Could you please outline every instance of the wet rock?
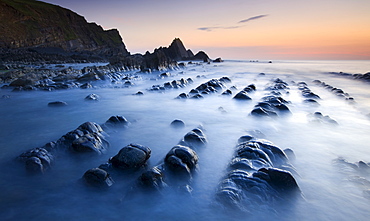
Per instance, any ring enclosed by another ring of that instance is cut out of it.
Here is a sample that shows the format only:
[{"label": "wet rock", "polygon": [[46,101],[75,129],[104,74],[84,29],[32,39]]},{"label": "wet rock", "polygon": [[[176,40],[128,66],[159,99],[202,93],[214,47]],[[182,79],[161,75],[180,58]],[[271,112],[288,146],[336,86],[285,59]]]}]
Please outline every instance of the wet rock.
[{"label": "wet rock", "polygon": [[184,99],[188,98],[188,95],[185,93],[180,93],[182,94],[178,95],[179,96],[175,98],[179,99]]},{"label": "wet rock", "polygon": [[9,84],[9,86],[14,87],[23,87],[31,85],[31,86],[35,84],[35,81],[31,79],[27,79],[19,78],[15,80]]},{"label": "wet rock", "polygon": [[140,96],[145,94],[141,91],[139,91],[135,94],[133,95],[139,95]]},{"label": "wet rock", "polygon": [[201,96],[203,95],[197,94],[190,97],[192,99],[201,99],[205,97]]},{"label": "wet rock", "polygon": [[251,115],[257,117],[266,117],[264,116],[272,117],[276,117],[278,116],[276,112],[264,109],[265,108],[259,107],[254,108],[251,112]]},{"label": "wet rock", "polygon": [[177,128],[184,128],[185,126],[185,124],[182,120],[178,119],[174,119],[176,120],[172,121],[170,125],[172,126],[170,127]]},{"label": "wet rock", "polygon": [[232,91],[229,89],[228,89],[221,94],[223,95],[232,95]]},{"label": "wet rock", "polygon": [[247,135],[239,139],[239,143],[236,148],[235,154],[229,165],[229,171],[222,180],[216,193],[216,200],[228,208],[233,208],[239,210],[245,210],[253,206],[263,206],[260,204],[268,204],[280,199],[282,204],[285,199],[295,194],[299,195],[300,190],[296,181],[291,173],[280,168],[290,168],[289,160],[281,149],[275,146],[270,141],[255,139],[252,135]]},{"label": "wet rock", "polygon": [[62,101],[55,101],[53,102],[49,102],[48,105],[50,107],[58,107],[67,106],[68,104],[66,102]]},{"label": "wet rock", "polygon": [[208,141],[207,140],[203,132],[200,128],[196,128],[186,134],[184,137],[183,141],[184,143],[185,144],[192,147],[195,146],[193,147],[201,146],[201,147],[206,145]]},{"label": "wet rock", "polygon": [[161,78],[166,78],[171,76],[172,75],[168,72],[164,73],[163,73],[158,76]]},{"label": "wet rock", "polygon": [[107,147],[103,141],[98,134],[94,133],[88,133],[90,134],[86,134],[78,138],[72,142],[72,149],[76,152],[82,152],[82,153],[86,152],[90,152],[100,154],[102,154],[106,152]]},{"label": "wet rock", "polygon": [[220,58],[216,58],[216,59],[212,61],[218,63],[223,62],[224,61]]},{"label": "wet rock", "polygon": [[81,85],[80,88],[84,89],[93,88],[93,86],[89,83],[85,83]]},{"label": "wet rock", "polygon": [[102,169],[98,168],[94,168],[85,172],[83,176],[83,179],[87,185],[94,187],[101,188],[106,188],[111,186],[115,183],[114,182],[109,173]]},{"label": "wet rock", "polygon": [[104,126],[113,127],[126,127],[131,124],[130,123],[126,118],[120,115],[115,115],[117,116],[111,116],[104,124]]},{"label": "wet rock", "polygon": [[249,85],[242,90],[246,92],[248,93],[251,92],[256,91],[256,86],[253,84],[251,84]]},{"label": "wet rock", "polygon": [[[257,176],[265,180],[271,185],[279,191],[287,192],[291,192],[294,191],[299,192],[299,188],[297,183],[296,181],[290,172],[275,168],[261,168],[261,169],[257,171],[259,172],[254,174],[254,176]],[[265,174],[261,176],[259,173],[261,173],[261,172]],[[266,174],[268,176],[263,176]]]},{"label": "wet rock", "polygon": [[33,149],[28,151],[21,154],[18,158],[20,160],[24,162],[25,162],[25,166],[27,171],[33,173],[43,173],[48,169],[50,168],[54,160],[54,158],[46,149],[42,148],[35,148]]},{"label": "wet rock", "polygon": [[77,81],[82,82],[90,81],[94,81],[101,80],[97,73],[93,72],[88,72],[90,73],[87,73],[77,79]]},{"label": "wet rock", "polygon": [[328,116],[329,115],[324,116],[321,112],[315,112],[315,113],[307,115],[309,121],[313,123],[324,124],[338,125],[337,121],[336,121]]},{"label": "wet rock", "polygon": [[145,165],[151,154],[151,149],[148,147],[138,144],[131,144],[122,148],[117,155],[116,155],[110,159],[110,164],[111,162],[114,167],[121,169],[137,169]]},{"label": "wet rock", "polygon": [[311,99],[306,99],[302,102],[309,104],[316,105],[321,105],[318,103],[319,102],[314,99],[310,98]]},{"label": "wet rock", "polygon": [[198,156],[195,151],[190,148],[186,146],[178,145],[176,145],[176,146],[172,148],[166,156],[164,160],[164,164],[166,168],[170,171],[171,171],[174,176],[184,177],[187,180],[191,179],[193,173],[197,167],[198,163]]},{"label": "wet rock", "polygon": [[225,77],[221,77],[219,80],[220,82],[225,83],[231,83],[231,79],[229,77],[223,76]]},{"label": "wet rock", "polygon": [[236,94],[233,98],[237,100],[253,100],[248,96],[247,92],[243,91],[240,91],[240,92]]},{"label": "wet rock", "polygon": [[100,100],[100,96],[96,94],[93,93],[88,95],[85,97],[85,100],[94,101],[99,101]]},{"label": "wet rock", "polygon": [[159,168],[155,167],[145,172],[139,177],[138,182],[140,186],[146,189],[153,190],[159,190],[168,185],[164,182],[164,177],[163,173]]}]

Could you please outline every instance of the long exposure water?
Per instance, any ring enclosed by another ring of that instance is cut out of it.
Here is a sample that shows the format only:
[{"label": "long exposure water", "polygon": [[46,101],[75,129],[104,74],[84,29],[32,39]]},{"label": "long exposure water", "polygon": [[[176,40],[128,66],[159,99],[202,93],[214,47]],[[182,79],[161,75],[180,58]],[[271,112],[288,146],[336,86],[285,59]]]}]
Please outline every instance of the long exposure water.
[{"label": "long exposure water", "polygon": [[[11,92],[9,88],[0,90],[0,167],[0,220],[288,220],[368,220],[370,216],[370,174],[361,172],[343,164],[336,163],[339,158],[354,164],[359,161],[370,162],[370,96],[369,83],[326,72],[367,73],[370,69],[370,61],[277,61],[272,63],[264,62],[226,61],[222,63],[202,64],[189,64],[183,69],[170,71],[171,77],[164,79],[157,78],[161,72],[140,73],[141,79],[133,81],[134,86],[128,87],[104,81],[94,82],[95,88],[47,91]],[[234,153],[238,138],[253,130],[259,130],[272,142],[282,149],[290,148],[295,152],[296,160],[292,162],[299,175],[295,175],[303,197],[295,200],[293,204],[270,208],[263,205],[246,214],[219,209],[215,204],[215,192]],[[203,126],[208,142],[207,147],[199,152],[199,171],[192,181],[193,192],[189,195],[170,188],[161,194],[130,194],[132,184],[140,174],[123,174],[115,179],[115,184],[109,190],[95,191],[87,188],[79,182],[84,172],[105,162],[127,144],[136,143],[148,146],[152,151],[149,167],[157,165],[171,148],[179,142],[186,133],[199,125]],[[58,139],[84,122],[90,121],[102,124],[112,115],[122,115],[132,123],[126,128],[109,131],[110,148],[105,155],[96,156],[62,153],[57,156],[53,167],[42,175],[32,176],[26,173],[23,164],[14,160],[20,153]],[[274,119],[255,118],[249,115],[254,106],[267,93],[264,89],[271,79],[279,78],[289,83],[290,91],[282,97],[290,102],[289,107],[293,115]],[[181,93],[187,93],[193,88],[211,79],[227,76],[233,81],[226,86],[239,88],[234,93],[252,83],[256,85],[257,91],[251,95],[253,100],[249,102],[238,102],[230,96],[223,96],[218,93],[207,95],[202,99],[174,99]],[[147,90],[153,85],[189,77],[195,81],[187,87],[159,92]],[[306,104],[296,83],[305,81],[309,88],[321,97],[317,106]],[[318,79],[349,94],[356,101],[351,103],[312,82]],[[318,111],[337,121],[337,125],[310,122],[309,115]],[[169,126],[175,118],[185,121],[185,128],[176,129]],[[47,107],[50,101],[64,100],[69,105],[62,107]],[[97,103],[83,100],[90,93],[98,94],[101,98]],[[144,96],[132,95],[141,90]]]}]

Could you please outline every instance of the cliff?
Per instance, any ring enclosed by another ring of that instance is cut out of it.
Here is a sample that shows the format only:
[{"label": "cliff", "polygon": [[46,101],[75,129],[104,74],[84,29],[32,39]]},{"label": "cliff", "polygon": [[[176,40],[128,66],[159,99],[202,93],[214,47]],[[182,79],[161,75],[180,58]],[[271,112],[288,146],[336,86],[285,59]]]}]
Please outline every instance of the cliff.
[{"label": "cliff", "polygon": [[142,69],[162,69],[177,66],[177,61],[184,60],[208,60],[208,56],[204,53],[195,57],[191,50],[187,50],[182,42],[179,38],[175,38],[168,47],[162,47],[155,49],[153,53],[130,55],[125,46],[117,29],[105,30],[100,26],[94,23],[88,23],[85,18],[70,10],[54,5],[34,0],[0,0],[0,62],[32,63],[36,62],[64,63],[108,61],[112,64],[117,64],[126,67],[139,67]]},{"label": "cliff", "polygon": [[0,0],[0,28],[1,32],[0,39],[0,47],[4,49],[37,48],[35,49],[48,48],[47,52],[51,53],[56,48],[60,48],[67,52],[91,52],[104,57],[109,57],[115,55],[129,55],[119,33],[116,29],[109,30],[105,30],[100,26],[94,23],[89,23],[81,16],[70,10],[55,5],[33,0]]}]

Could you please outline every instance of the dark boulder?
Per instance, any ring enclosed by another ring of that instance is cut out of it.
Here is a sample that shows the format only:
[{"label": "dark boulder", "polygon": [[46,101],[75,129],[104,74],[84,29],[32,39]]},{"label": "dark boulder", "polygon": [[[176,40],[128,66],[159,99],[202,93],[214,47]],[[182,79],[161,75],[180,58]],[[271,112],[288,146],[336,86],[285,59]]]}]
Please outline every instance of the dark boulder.
[{"label": "dark boulder", "polygon": [[86,152],[90,152],[100,154],[102,154],[106,152],[107,146],[101,138],[97,133],[88,133],[78,138],[72,142],[72,150],[83,153]]},{"label": "dark boulder", "polygon": [[186,134],[184,137],[183,142],[185,142],[186,145],[198,147],[198,146],[202,146],[206,145],[208,141],[207,140],[203,132],[200,128],[196,128]]},{"label": "dark boulder", "polygon": [[83,179],[87,185],[94,187],[101,188],[106,188],[111,186],[115,183],[114,182],[109,173],[102,169],[98,168],[94,168],[85,172],[83,176]]},{"label": "dark boulder", "polygon": [[176,120],[172,121],[170,125],[172,126],[170,127],[177,128],[184,128],[185,126],[185,124],[182,120],[178,119],[174,119]]},{"label": "dark boulder", "polygon": [[[295,191],[299,191],[299,189],[298,185],[296,181],[290,172],[283,170],[275,168],[263,168],[259,170],[258,169],[258,173],[255,173],[254,176],[257,176],[267,181],[268,183],[279,191],[284,191],[288,192]],[[261,172],[268,175],[269,176],[260,175]]]},{"label": "dark boulder", "polygon": [[67,106],[68,104],[66,102],[62,101],[55,101],[53,102],[49,102],[48,105],[50,107],[58,107]]},{"label": "dark boulder", "polygon": [[46,149],[42,148],[35,148],[33,149],[28,151],[21,154],[18,158],[20,160],[24,162],[25,162],[26,170],[32,173],[44,173],[45,171],[46,170],[50,168],[52,163],[54,160],[54,158]]},{"label": "dark boulder", "polygon": [[131,144],[124,147],[120,150],[118,154],[111,158],[110,161],[114,167],[121,169],[137,169],[145,165],[151,154],[151,149],[148,147],[138,144]]},{"label": "dark boulder", "polygon": [[240,92],[236,94],[233,98],[237,100],[253,100],[248,96],[247,92],[243,91],[240,91]]},{"label": "dark boulder", "polygon": [[184,99],[188,98],[188,95],[185,93],[180,93],[182,94],[178,95],[179,96],[175,98],[179,99]]},{"label": "dark boulder", "polygon": [[159,168],[155,167],[145,172],[139,177],[138,182],[139,186],[143,187],[144,189],[153,190],[159,190],[168,185],[164,182],[164,177],[163,173]]},{"label": "dark boulder", "polygon": [[216,58],[216,59],[212,61],[218,63],[223,62],[224,61],[220,58]]},{"label": "dark boulder", "polygon": [[164,164],[167,169],[172,172],[173,175],[184,178],[188,180],[192,177],[192,173],[196,170],[198,163],[198,156],[195,151],[190,148],[186,146],[178,145],[177,145],[171,149],[167,154],[164,160]]},{"label": "dark boulder", "polygon": [[228,89],[221,94],[223,95],[232,95],[232,91],[229,89]]},{"label": "dark boulder", "polygon": [[117,116],[111,116],[105,123],[105,125],[112,126],[127,126],[129,125],[129,121],[124,117],[120,115],[115,115]]}]

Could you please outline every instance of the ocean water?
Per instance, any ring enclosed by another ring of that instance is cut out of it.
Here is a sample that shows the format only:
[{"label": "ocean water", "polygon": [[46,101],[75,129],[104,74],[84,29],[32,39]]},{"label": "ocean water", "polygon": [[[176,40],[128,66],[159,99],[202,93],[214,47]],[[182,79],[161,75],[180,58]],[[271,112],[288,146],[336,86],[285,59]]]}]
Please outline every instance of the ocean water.
[{"label": "ocean water", "polygon": [[[0,167],[0,214],[1,220],[284,220],[368,220],[370,216],[370,172],[356,170],[345,164],[337,163],[338,159],[351,163],[362,161],[370,163],[370,96],[369,83],[331,74],[327,72],[365,73],[370,71],[370,61],[277,61],[269,62],[226,61],[222,63],[202,64],[190,64],[184,69],[170,71],[171,77],[164,79],[157,78],[163,72],[138,73],[142,79],[132,81],[135,85],[124,88],[122,83],[112,84],[106,81],[93,82],[97,88],[51,91],[12,92],[6,89],[0,90]],[[295,177],[303,196],[292,203],[275,207],[262,206],[243,213],[220,208],[215,202],[215,192],[234,153],[238,137],[248,134],[252,130],[259,130],[272,142],[282,149],[291,148],[295,153],[297,159],[292,162],[298,173]],[[153,167],[161,161],[169,150],[179,142],[186,133],[199,125],[203,127],[208,140],[208,146],[199,152],[199,170],[191,183],[193,190],[190,196],[170,187],[160,194],[141,193],[131,188],[140,173],[113,175],[115,183],[110,190],[94,191],[82,185],[80,179],[86,170],[96,167],[105,162],[127,144],[137,143],[151,147],[152,153],[148,166]],[[88,120],[101,124],[113,115],[122,115],[132,123],[126,128],[109,131],[110,148],[105,155],[96,156],[61,153],[57,155],[54,166],[41,176],[32,176],[26,173],[24,165],[14,160],[20,153],[58,139]],[[276,77],[286,81],[290,87],[289,94],[283,94],[283,98],[291,102],[288,106],[293,115],[274,119],[257,119],[249,115],[254,106],[268,92],[263,89]],[[186,93],[207,80],[228,76],[232,81],[227,87],[236,86],[240,90],[252,83],[256,85],[257,91],[251,95],[253,100],[249,102],[234,101],[231,96],[222,96],[218,93],[205,96],[204,99],[174,99],[181,93]],[[183,88],[167,90],[163,92],[146,91],[153,85],[189,77],[195,82]],[[321,97],[319,106],[306,105],[296,83],[305,81],[309,88]],[[341,89],[354,98],[355,102],[349,102],[312,82],[318,80]],[[337,121],[338,125],[310,122],[309,115],[318,111]],[[175,118],[185,121],[185,128],[175,129],[169,126]],[[69,106],[49,108],[47,103],[58,100],[66,101]],[[90,93],[99,94],[99,102],[88,102],[83,99]],[[143,96],[132,95],[138,91],[144,92]],[[135,74],[137,70],[126,73]]]}]

